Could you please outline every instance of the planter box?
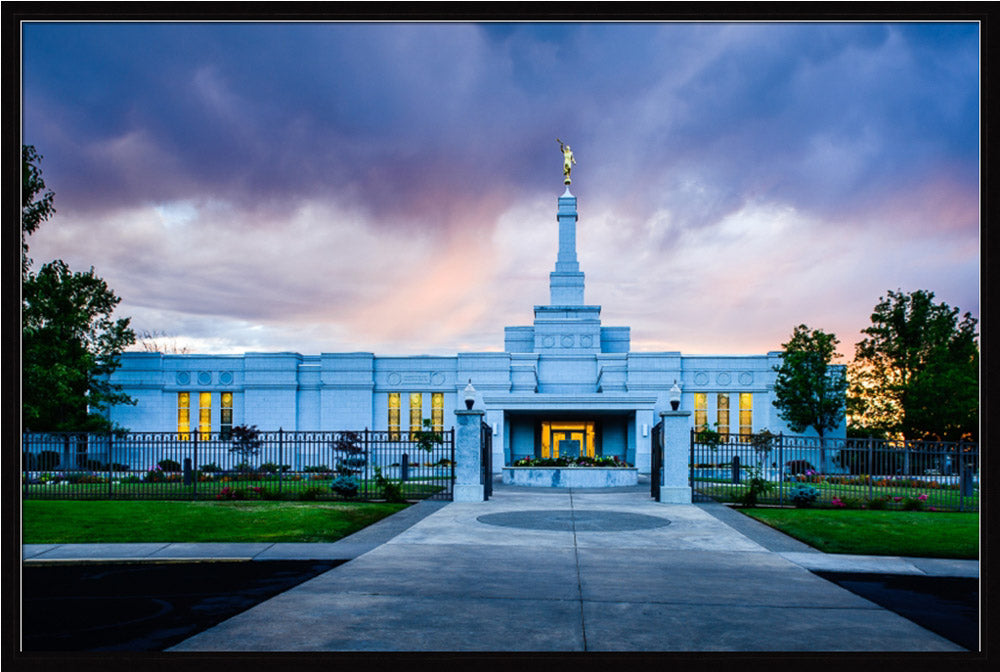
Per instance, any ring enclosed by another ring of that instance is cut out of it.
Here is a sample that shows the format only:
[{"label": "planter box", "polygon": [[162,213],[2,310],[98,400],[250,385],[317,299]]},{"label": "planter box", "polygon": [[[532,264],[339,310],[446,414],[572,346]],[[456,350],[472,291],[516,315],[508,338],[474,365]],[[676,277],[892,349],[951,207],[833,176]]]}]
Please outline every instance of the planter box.
[{"label": "planter box", "polygon": [[589,488],[635,486],[638,482],[638,468],[610,467],[503,467],[502,482],[506,485],[561,488]]}]

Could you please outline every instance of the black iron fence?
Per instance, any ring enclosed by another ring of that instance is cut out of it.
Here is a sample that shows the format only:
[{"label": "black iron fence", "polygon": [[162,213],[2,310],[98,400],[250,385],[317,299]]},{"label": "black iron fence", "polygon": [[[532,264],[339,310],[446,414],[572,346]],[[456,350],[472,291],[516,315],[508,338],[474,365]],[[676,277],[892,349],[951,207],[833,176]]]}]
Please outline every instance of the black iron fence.
[{"label": "black iron fence", "polygon": [[720,501],[745,502],[750,498],[761,504],[883,509],[979,511],[980,477],[978,444],[970,442],[911,441],[868,438],[854,439],[826,439],[761,433],[749,436],[702,434],[691,431],[690,480],[693,491]]},{"label": "black iron fence", "polygon": [[404,499],[452,499],[454,476],[454,430],[439,432],[396,432],[374,431],[301,432],[271,431],[248,435],[193,432],[160,432],[23,434],[22,439],[22,490],[25,498],[50,499],[306,499],[377,500],[391,498],[395,487]]}]

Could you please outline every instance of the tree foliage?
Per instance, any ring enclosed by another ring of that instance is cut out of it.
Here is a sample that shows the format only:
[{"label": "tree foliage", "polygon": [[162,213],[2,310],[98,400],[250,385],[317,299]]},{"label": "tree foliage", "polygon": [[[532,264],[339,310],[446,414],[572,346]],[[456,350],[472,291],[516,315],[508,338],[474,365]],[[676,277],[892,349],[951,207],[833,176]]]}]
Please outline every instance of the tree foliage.
[{"label": "tree foliage", "polygon": [[107,377],[118,367],[121,351],[135,340],[127,318],[113,319],[112,314],[119,300],[92,268],[84,273],[72,272],[64,262],[57,260],[44,265],[37,274],[29,272],[22,286],[23,407],[25,427],[33,431],[103,430],[112,428],[104,413],[110,405],[132,402],[118,385],[111,384]]},{"label": "tree foliage", "polygon": [[[127,318],[113,319],[112,314],[120,300],[92,268],[84,273],[74,272],[61,260],[51,261],[32,273],[25,241],[22,274],[22,406],[24,429],[32,431],[100,431],[114,428],[105,415],[110,405],[135,403],[109,377],[119,364],[121,352],[136,339]],[[24,146],[22,150],[22,236],[29,235],[54,212],[52,191],[47,191],[38,164],[40,157],[32,146]]]},{"label": "tree foliage", "polygon": [[855,360],[851,370],[850,409],[852,423],[876,433],[895,434],[911,439],[958,440],[964,438],[975,440],[978,436],[979,360],[975,320],[968,311],[959,319],[959,309],[935,302],[933,292],[917,290],[911,293],[889,291],[886,297],[881,297],[871,316],[872,325],[861,331],[867,336],[856,345]]},{"label": "tree foliage", "polygon": [[831,364],[839,355],[835,352],[839,341],[834,334],[829,334],[819,330],[810,330],[805,324],[796,326],[789,341],[783,344],[782,365],[773,368],[777,373],[774,389],[775,395],[774,405],[782,418],[794,432],[802,432],[811,426],[822,438],[826,432],[839,426],[844,417],[846,377],[843,367]]},{"label": "tree foliage", "polygon": [[21,197],[22,213],[21,217],[22,229],[22,277],[26,274],[32,261],[27,256],[28,248],[26,237],[35,231],[42,222],[47,220],[55,213],[53,192],[47,190],[41,175],[40,162],[42,156],[38,154],[34,146],[28,145],[22,147],[22,182]]}]

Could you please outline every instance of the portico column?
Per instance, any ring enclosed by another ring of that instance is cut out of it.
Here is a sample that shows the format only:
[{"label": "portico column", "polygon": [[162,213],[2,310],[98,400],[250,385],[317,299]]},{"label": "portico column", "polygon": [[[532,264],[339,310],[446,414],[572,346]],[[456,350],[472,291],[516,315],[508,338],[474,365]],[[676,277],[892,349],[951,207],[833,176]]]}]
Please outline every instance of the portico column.
[{"label": "portico column", "polygon": [[662,411],[660,415],[662,423],[663,464],[660,498],[661,503],[682,504],[689,504],[693,501],[689,481],[690,430],[689,425],[690,411]]},{"label": "portico column", "polygon": [[481,410],[456,410],[455,463],[455,481],[453,493],[453,501],[484,501],[484,487],[481,481],[481,455],[482,445],[481,426],[485,412]]}]

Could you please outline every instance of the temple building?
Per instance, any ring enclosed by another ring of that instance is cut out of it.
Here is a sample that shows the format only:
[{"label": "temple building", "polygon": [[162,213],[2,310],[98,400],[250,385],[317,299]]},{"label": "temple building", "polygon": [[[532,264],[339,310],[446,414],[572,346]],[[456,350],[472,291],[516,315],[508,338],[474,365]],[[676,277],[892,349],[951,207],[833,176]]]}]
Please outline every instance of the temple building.
[{"label": "temple building", "polygon": [[[577,198],[570,193],[567,169],[566,190],[558,199],[558,255],[549,279],[550,303],[535,307],[532,325],[505,327],[503,352],[458,353],[454,356],[381,356],[365,352],[306,355],[289,352],[249,352],[238,356],[126,352],[112,377],[138,404],[116,406],[109,411],[111,420],[132,431],[218,432],[244,423],[265,430],[382,430],[404,432],[420,430],[425,419],[436,429],[450,428],[468,382],[476,389],[476,408],[485,409],[485,422],[491,427],[494,471],[524,456],[552,457],[579,454],[617,456],[648,474],[650,466],[650,433],[661,411],[669,410],[670,389],[676,384],[682,389],[680,409],[691,411],[692,427],[716,427],[722,434],[746,434],[763,430],[790,433],[773,404],[774,367],[780,365],[780,352],[757,355],[688,355],[677,352],[631,352],[629,326],[602,326],[600,306],[585,303],[585,281],[576,256]],[[826,436],[844,437],[844,425]]]}]

